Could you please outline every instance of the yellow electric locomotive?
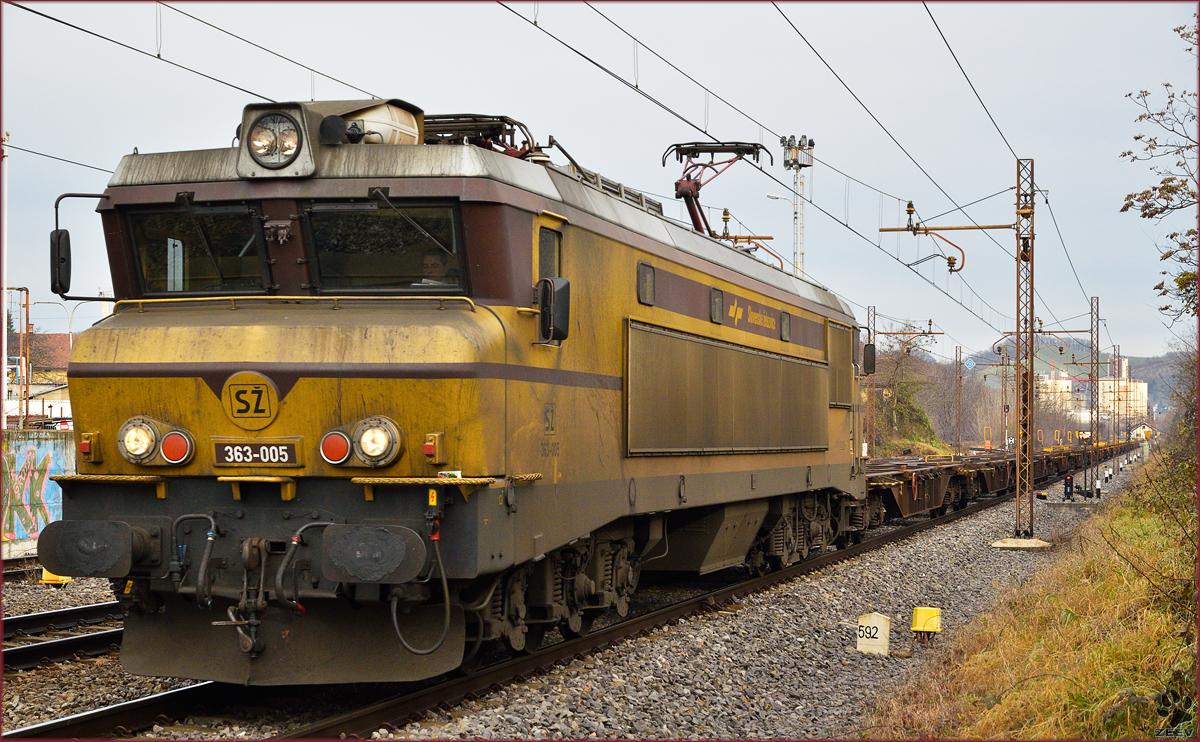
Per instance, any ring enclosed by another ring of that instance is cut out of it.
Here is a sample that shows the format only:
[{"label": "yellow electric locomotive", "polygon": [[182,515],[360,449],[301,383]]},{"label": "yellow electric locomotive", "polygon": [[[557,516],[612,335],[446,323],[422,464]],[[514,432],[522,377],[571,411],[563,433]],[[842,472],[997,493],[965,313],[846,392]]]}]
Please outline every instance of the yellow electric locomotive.
[{"label": "yellow electric locomotive", "polygon": [[[706,234],[668,219],[652,199],[575,165],[556,167],[520,123],[500,116],[430,115],[400,99],[248,105],[233,148],[125,156],[99,202],[117,302],[114,313],[76,339],[68,369],[79,471],[63,477],[64,519],[45,528],[38,543],[42,563],[55,574],[110,578],[127,614],[121,661],[130,672],[263,685],[414,680],[450,671],[488,642],[502,641],[514,652],[531,651],[551,627],[578,636],[606,609],[624,615],[642,570],[709,572],[741,564],[763,571],[859,536],[883,510],[867,493],[856,412],[858,331],[850,309],[823,288],[776,270]],[[70,292],[70,236],[56,229],[51,243],[53,289]]]}]

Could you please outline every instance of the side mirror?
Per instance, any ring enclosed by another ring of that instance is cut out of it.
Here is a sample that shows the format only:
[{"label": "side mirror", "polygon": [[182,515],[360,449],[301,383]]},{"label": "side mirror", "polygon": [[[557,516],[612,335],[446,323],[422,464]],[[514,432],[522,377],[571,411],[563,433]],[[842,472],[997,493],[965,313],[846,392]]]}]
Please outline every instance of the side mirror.
[{"label": "side mirror", "polygon": [[864,375],[874,375],[876,368],[875,345],[872,343],[868,343],[863,346],[862,366]]},{"label": "side mirror", "polygon": [[540,279],[537,286],[539,317],[539,343],[546,344],[566,339],[568,335],[570,316],[570,285],[568,279],[557,277]]},{"label": "side mirror", "polygon": [[53,293],[61,295],[69,292],[71,283],[71,252],[69,231],[62,229],[56,229],[51,232],[50,239],[50,261],[51,289]]}]

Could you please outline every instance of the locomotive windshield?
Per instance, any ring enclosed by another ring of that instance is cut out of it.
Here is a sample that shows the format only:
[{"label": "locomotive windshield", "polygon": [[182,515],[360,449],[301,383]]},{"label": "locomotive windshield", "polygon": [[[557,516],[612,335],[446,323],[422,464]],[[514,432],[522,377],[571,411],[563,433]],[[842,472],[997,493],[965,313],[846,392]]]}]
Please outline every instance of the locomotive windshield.
[{"label": "locomotive windshield", "polygon": [[169,211],[139,212],[130,214],[131,231],[145,289],[148,295],[159,294],[213,292],[262,292],[265,288],[265,262],[260,238],[250,212],[242,207],[235,210],[197,208],[190,212],[183,209]]},{"label": "locomotive windshield", "polygon": [[454,209],[449,206],[373,204],[314,204],[307,212],[309,231],[320,274],[320,286],[323,291],[340,290],[407,288],[435,293],[461,289],[464,285],[461,273],[463,264]]}]

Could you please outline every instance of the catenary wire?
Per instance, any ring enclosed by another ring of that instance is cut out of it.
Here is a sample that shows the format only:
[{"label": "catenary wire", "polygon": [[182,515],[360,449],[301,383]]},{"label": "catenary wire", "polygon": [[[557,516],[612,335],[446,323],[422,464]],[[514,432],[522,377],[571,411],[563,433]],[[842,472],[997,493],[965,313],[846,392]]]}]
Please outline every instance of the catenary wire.
[{"label": "catenary wire", "polygon": [[[590,3],[584,2],[587,6],[636,43],[700,88],[770,134],[777,137],[781,136],[768,126],[764,124],[703,84],[671,62]],[[846,173],[813,155],[813,159],[829,169],[875,192],[899,201],[905,200],[866,183]]]},{"label": "catenary wire", "polygon": [[[566,48],[645,98],[677,119],[714,141],[718,141],[716,137],[611,70],[592,59],[582,52],[522,15],[502,2],[497,3],[530,25],[536,28]],[[753,167],[784,188],[800,197],[827,216],[906,268],[980,320],[993,329],[999,331],[990,321],[967,306],[918,271],[900,261],[874,242],[806,197],[800,195],[788,184],[773,175],[757,164],[749,163]],[[971,288],[972,293],[1000,317],[1008,318],[986,302]],[[969,287],[969,283],[963,280],[964,285]]]},{"label": "catenary wire", "polygon": [[961,209],[959,205],[899,142],[874,114],[811,44],[776,3],[772,1],[772,4],[788,24],[818,58],[859,104],[863,109],[880,127],[884,132],[921,172],[952,204]]},{"label": "catenary wire", "polygon": [[[585,3],[591,9],[632,40],[638,45],[645,49],[709,94],[721,101],[748,120],[775,136],[780,136],[772,129],[731,103],[685,72],[676,65],[668,60],[656,51],[648,46],[640,39],[635,36],[589,3]],[[903,201],[903,199],[883,191],[845,173],[839,169],[815,157],[812,158],[824,166],[840,174],[848,179],[882,195],[892,198],[898,201]],[[983,304],[987,306],[994,312],[1004,318],[1005,316],[989,304],[971,287],[969,283],[964,280],[962,281],[980,301]],[[965,205],[969,206],[980,202],[1014,189],[1014,186],[987,197]],[[934,246],[943,257],[945,253],[940,244],[935,242]],[[701,131],[715,140],[715,138],[704,129],[697,129]],[[811,199],[806,198],[805,200],[812,204]]]},{"label": "catenary wire", "polygon": [[377,99],[381,99],[381,96],[329,75],[247,39],[224,29],[214,24],[197,17],[163,2],[159,2],[158,4],[202,24],[236,39],[325,78]]},{"label": "catenary wire", "polygon": [[[884,132],[942,194],[957,208],[952,211],[962,211],[963,215],[977,227],[978,223],[967,213],[963,209],[899,142],[823,57],[799,30],[791,20],[776,3],[771,3],[787,23],[850,94],[863,109],[880,127]],[[1015,255],[1002,245],[993,237],[985,231],[985,235],[1004,252],[1011,258],[1015,259]],[[1055,317],[1048,304],[1035,289],[1035,293],[1048,313]]]},{"label": "catenary wire", "polygon": [[[921,2],[945,45],[978,101],[996,130],[1015,159],[1019,159],[1013,148],[1000,128],[972,82],[926,3]],[[1063,239],[1048,198],[1043,195],[1047,206],[1050,210],[1052,220],[1075,278],[1086,300],[1090,299],[1079,278],[1068,250]],[[1043,299],[1042,301],[1048,312],[1050,308]]]},{"label": "catenary wire", "polygon": [[[216,78],[210,76],[187,67],[163,58],[155,56],[143,51],[130,46],[123,43],[110,38],[75,25],[70,23],[39,12],[26,7],[19,4],[10,2],[10,4],[23,10],[26,10],[37,15],[39,15],[48,19],[89,34],[118,45],[145,55],[147,56],[151,56],[172,65],[201,76],[219,83],[223,84],[241,91],[269,101],[274,102],[271,98],[240,87]],[[188,17],[210,26],[227,34],[252,45],[256,47],[280,57],[299,66],[304,67],[317,74],[320,74],[325,77],[341,84],[344,84],[354,89],[365,93],[369,95],[374,95],[369,92],[355,86],[343,82],[332,77],[319,72],[307,66],[294,61],[289,59],[270,50],[248,41],[244,39],[226,31],[195,17],[183,12],[163,3],[167,7]],[[686,123],[709,136],[715,140],[715,137],[712,137],[705,132],[700,128],[666,106],[659,102],[651,96],[645,93],[635,86],[630,85],[622,78],[606,68],[592,60],[585,55],[579,54],[596,66],[622,82],[640,93],[649,100]],[[851,231],[869,243],[874,244],[868,239],[863,235],[852,228],[850,228],[848,224],[837,219],[831,215],[831,214],[814,203],[809,199],[804,199],[807,201],[820,211],[844,226]],[[14,146],[13,148],[50,158],[82,166],[87,167],[105,172],[113,172],[104,169],[95,167],[65,159],[43,154],[44,153],[35,152]],[[991,323],[965,306],[955,300],[948,293],[943,290],[933,282],[926,278],[921,274],[911,268],[909,269],[921,276],[923,280],[925,280],[944,294],[950,298],[958,303],[982,321],[983,321],[987,324],[991,325]],[[776,182],[780,185],[790,190],[792,189],[785,183],[776,178],[772,175],[761,168],[756,166],[756,169],[758,169],[770,178]],[[890,197],[897,198],[876,189],[850,176],[845,176],[867,187],[889,196]],[[714,93],[707,91],[711,94],[724,102],[728,105],[744,115],[748,118],[752,118],[742,112],[734,107],[722,98]],[[982,303],[990,308],[999,315],[1000,313],[996,311],[994,307],[992,307],[984,301],[978,295],[972,288],[972,293],[975,293],[976,297],[980,299],[981,303]],[[553,36],[553,34],[548,34],[573,51],[579,52],[569,45]],[[525,18],[518,13],[502,3],[499,3],[504,7],[520,17]],[[694,82],[696,82],[694,79],[684,73],[680,70],[681,74],[684,74],[690,79]],[[647,47],[648,51],[649,50],[661,59],[661,57]],[[830,168],[844,175],[846,175],[840,171],[837,171],[836,168]],[[765,126],[764,129],[770,130]],[[674,64],[670,66],[674,68]],[[665,63],[666,61],[664,58],[663,60]],[[966,284],[965,280],[963,284]],[[639,44],[642,42],[638,42]],[[669,62],[666,63],[670,64]]]},{"label": "catenary wire", "polygon": [[925,1],[922,4],[942,39],[968,84],[983,108],[989,119],[1015,159],[1019,159],[1016,154],[1015,151],[1003,133],[973,84],[949,43]]},{"label": "catenary wire", "polygon": [[1079,277],[1068,250],[1048,198],[1044,196],[1045,203],[1051,216],[1055,229],[1076,281],[1085,299],[1090,302],[1090,298],[1083,286]]},{"label": "catenary wire", "polygon": [[14,2],[6,0],[9,5],[23,10],[114,44],[135,52],[184,70],[239,91],[273,103],[278,102],[261,94],[249,90],[162,57],[145,51],[87,29]]},{"label": "catenary wire", "polygon": [[13,145],[8,143],[4,143],[3,148],[16,150],[63,162],[112,174],[114,171],[83,163],[72,160],[43,153]]},{"label": "catenary wire", "polygon": [[[960,208],[964,208],[981,203],[995,197],[1016,189],[1016,186],[1012,186],[998,192],[971,202]],[[922,221],[922,223],[927,225],[927,222],[937,219],[959,210],[960,209],[952,209],[950,210],[929,218]]]}]

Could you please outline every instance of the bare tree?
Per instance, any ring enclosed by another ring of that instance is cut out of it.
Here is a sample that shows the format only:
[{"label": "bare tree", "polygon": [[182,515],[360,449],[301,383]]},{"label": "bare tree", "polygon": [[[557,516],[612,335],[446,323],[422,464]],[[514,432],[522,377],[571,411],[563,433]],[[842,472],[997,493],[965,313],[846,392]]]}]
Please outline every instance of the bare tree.
[{"label": "bare tree", "polygon": [[[1161,178],[1160,182],[1142,191],[1128,194],[1120,212],[1136,209],[1141,217],[1158,221],[1176,212],[1194,210],[1197,204],[1197,91],[1177,91],[1169,82],[1161,85],[1165,98],[1159,99],[1146,90],[1127,94],[1143,111],[1135,120],[1139,123],[1149,123],[1161,131],[1155,135],[1139,134],[1133,138],[1141,144],[1141,152],[1125,151],[1120,155],[1131,162],[1148,161],[1154,174]],[[1171,299],[1159,310],[1175,319],[1197,315],[1197,231],[1193,214],[1191,228],[1170,233],[1159,247],[1161,261],[1169,261],[1170,267],[1161,272],[1166,278],[1155,287],[1159,295]],[[1192,24],[1173,29],[1187,45],[1186,52],[1196,58],[1199,14],[1194,14]]]}]

